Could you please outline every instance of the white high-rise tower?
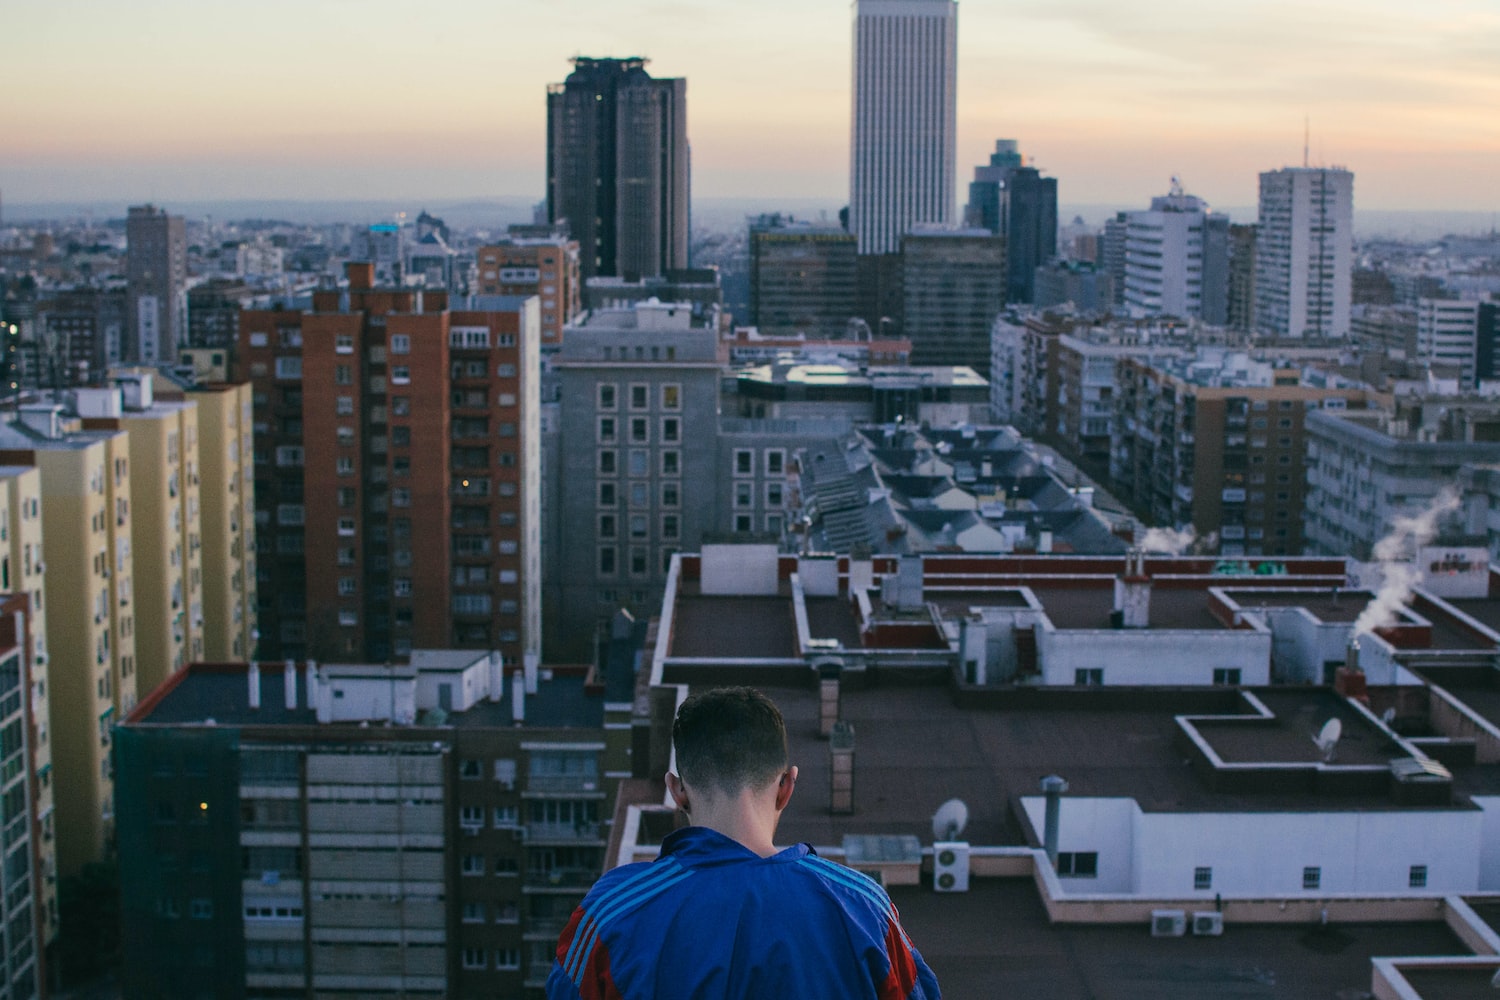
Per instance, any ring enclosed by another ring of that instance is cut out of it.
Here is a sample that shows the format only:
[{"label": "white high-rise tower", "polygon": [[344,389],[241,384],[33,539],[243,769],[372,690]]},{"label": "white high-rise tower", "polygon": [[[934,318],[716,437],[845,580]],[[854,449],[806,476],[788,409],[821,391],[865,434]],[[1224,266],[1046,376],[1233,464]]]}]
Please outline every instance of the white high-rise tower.
[{"label": "white high-rise tower", "polygon": [[899,250],[902,236],[916,223],[952,224],[956,213],[956,42],[957,4],[952,0],[855,0],[850,220],[860,254],[890,253]]},{"label": "white high-rise tower", "polygon": [[1353,173],[1345,168],[1292,167],[1260,173],[1259,220],[1256,248],[1256,325],[1261,332],[1280,338],[1307,339],[1347,338],[1350,333],[1353,261]]}]

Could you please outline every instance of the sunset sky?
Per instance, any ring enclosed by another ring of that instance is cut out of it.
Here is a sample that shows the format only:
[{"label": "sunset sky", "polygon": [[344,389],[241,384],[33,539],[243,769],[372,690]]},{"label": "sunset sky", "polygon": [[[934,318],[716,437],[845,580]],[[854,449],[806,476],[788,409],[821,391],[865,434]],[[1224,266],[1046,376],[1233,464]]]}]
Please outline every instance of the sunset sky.
[{"label": "sunset sky", "polygon": [[[7,204],[64,200],[542,197],[545,86],[566,77],[571,55],[647,55],[653,75],[687,77],[695,196],[820,197],[841,204],[847,195],[851,7],[831,0],[447,0],[435,3],[385,0],[5,0],[0,15],[6,82],[0,105],[0,189]],[[959,15],[959,191],[999,137],[1015,137],[1040,168],[1060,178],[1060,198],[1067,203],[1142,203],[1179,174],[1189,190],[1219,205],[1253,205],[1258,171],[1301,162],[1304,115],[1312,124],[1312,159],[1354,169],[1358,207],[1500,211],[1500,4],[1495,0],[1218,0],[963,0]]]}]

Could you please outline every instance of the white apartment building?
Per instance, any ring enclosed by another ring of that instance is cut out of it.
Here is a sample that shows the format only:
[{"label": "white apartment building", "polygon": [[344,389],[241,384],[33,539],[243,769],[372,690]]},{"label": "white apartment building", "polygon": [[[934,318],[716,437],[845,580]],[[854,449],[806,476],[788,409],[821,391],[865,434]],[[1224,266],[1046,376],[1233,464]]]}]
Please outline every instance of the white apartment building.
[{"label": "white apartment building", "polygon": [[898,252],[902,236],[916,223],[951,224],[955,219],[957,4],[951,0],[856,0],[853,31],[853,94],[850,217],[859,255]]},{"label": "white apartment building", "polygon": [[1479,302],[1442,299],[1423,298],[1418,301],[1416,338],[1418,358],[1430,365],[1444,363],[1458,367],[1461,371],[1462,385],[1473,388],[1476,381],[1476,361]]},{"label": "white apartment building", "polygon": [[1195,317],[1222,324],[1226,305],[1228,253],[1228,217],[1212,213],[1203,199],[1185,193],[1175,182],[1170,195],[1153,198],[1151,209],[1127,213],[1125,256],[1125,303],[1132,317],[1158,316]]},{"label": "white apartment building", "polygon": [[1343,168],[1291,167],[1260,173],[1259,222],[1256,249],[1256,321],[1259,332],[1280,338],[1303,339],[1346,338],[1350,332],[1353,260],[1353,172]]}]

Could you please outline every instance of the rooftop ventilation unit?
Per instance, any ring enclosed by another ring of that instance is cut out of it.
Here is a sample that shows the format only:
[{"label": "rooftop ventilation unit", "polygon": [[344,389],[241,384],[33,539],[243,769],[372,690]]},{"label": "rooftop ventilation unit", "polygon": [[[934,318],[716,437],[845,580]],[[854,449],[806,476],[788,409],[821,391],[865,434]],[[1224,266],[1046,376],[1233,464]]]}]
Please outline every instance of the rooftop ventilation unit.
[{"label": "rooftop ventilation unit", "polygon": [[952,841],[940,841],[933,844],[934,870],[934,890],[938,892],[965,892],[969,891],[970,875],[970,846],[968,842]]},{"label": "rooftop ventilation unit", "polygon": [[1216,911],[1194,912],[1192,918],[1192,933],[1196,936],[1222,936],[1224,929],[1223,914]]},{"label": "rooftop ventilation unit", "polygon": [[1180,910],[1153,910],[1151,916],[1151,933],[1153,937],[1180,937],[1185,935],[1187,923],[1185,911]]}]

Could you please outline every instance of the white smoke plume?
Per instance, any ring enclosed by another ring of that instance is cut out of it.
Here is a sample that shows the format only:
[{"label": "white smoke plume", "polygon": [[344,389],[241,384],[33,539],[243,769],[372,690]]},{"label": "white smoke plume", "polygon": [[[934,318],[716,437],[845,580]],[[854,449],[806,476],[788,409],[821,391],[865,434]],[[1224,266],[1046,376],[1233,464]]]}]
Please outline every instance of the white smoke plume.
[{"label": "white smoke plume", "polygon": [[1376,543],[1373,550],[1374,559],[1381,563],[1382,581],[1374,599],[1364,608],[1353,626],[1353,635],[1358,636],[1396,623],[1399,610],[1404,606],[1421,576],[1413,561],[1418,549],[1432,540],[1437,535],[1439,520],[1460,506],[1460,497],[1452,487],[1445,487],[1422,512],[1413,516],[1401,516],[1393,519],[1391,531]]},{"label": "white smoke plume", "polygon": [[1152,528],[1147,531],[1138,544],[1142,552],[1176,556],[1186,552],[1196,539],[1196,534],[1193,528],[1190,526],[1182,530]]}]

